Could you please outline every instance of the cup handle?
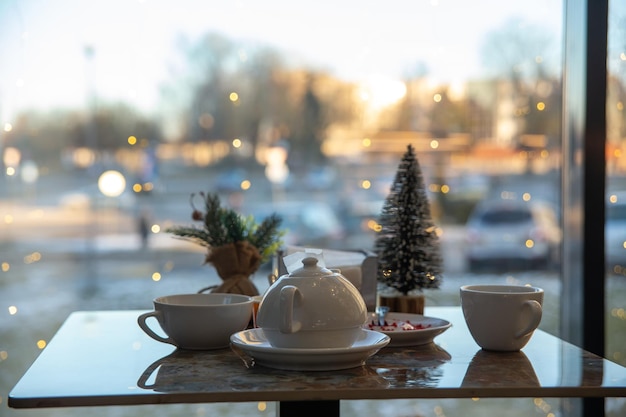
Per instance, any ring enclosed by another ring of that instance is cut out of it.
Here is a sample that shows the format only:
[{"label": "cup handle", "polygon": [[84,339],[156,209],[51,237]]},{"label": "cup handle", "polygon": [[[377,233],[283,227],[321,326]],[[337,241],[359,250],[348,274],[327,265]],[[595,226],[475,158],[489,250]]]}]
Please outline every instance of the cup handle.
[{"label": "cup handle", "polygon": [[147,383],[150,378],[157,369],[164,363],[168,356],[161,358],[154,362],[143,372],[138,381],[137,384],[140,388],[146,389],[150,389],[154,388],[157,384],[149,384]]},{"label": "cup handle", "polygon": [[170,344],[175,345],[174,341],[169,337],[165,338],[157,334],[147,325],[146,320],[150,317],[154,317],[156,318],[161,314],[157,311],[152,311],[150,312],[144,313],[139,316],[137,320],[140,327],[146,334],[156,340],[161,342]]},{"label": "cup handle", "polygon": [[294,321],[293,314],[295,304],[302,299],[302,295],[298,288],[292,285],[283,286],[280,291],[279,303],[280,327],[279,329],[281,333],[294,333],[300,330],[302,323],[298,321]]},{"label": "cup handle", "polygon": [[525,328],[520,331],[516,333],[515,337],[520,338],[525,336],[532,332],[538,327],[542,317],[542,308],[540,303],[534,300],[528,300],[523,303],[522,308],[529,308],[531,312],[531,320]]}]

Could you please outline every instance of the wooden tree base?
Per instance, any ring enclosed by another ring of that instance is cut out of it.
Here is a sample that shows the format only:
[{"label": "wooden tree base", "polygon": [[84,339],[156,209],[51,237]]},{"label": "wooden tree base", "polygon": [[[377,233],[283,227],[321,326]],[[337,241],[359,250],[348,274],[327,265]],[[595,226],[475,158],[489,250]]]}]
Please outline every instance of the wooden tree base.
[{"label": "wooden tree base", "polygon": [[389,307],[389,311],[394,312],[417,314],[423,315],[424,311],[425,298],[423,294],[419,294],[417,295],[389,295],[391,296],[383,295],[379,295],[379,306],[385,306]]}]

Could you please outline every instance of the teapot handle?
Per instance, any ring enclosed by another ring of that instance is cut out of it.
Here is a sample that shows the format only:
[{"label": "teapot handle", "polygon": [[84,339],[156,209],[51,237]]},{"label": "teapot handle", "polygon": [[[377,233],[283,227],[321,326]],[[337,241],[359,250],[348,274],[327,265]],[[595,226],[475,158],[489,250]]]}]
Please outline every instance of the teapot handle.
[{"label": "teapot handle", "polygon": [[298,305],[302,300],[302,294],[298,289],[298,288],[292,285],[286,285],[280,289],[279,308],[279,314],[281,319],[280,326],[280,333],[295,333],[301,329],[302,323],[294,320],[294,307]]}]

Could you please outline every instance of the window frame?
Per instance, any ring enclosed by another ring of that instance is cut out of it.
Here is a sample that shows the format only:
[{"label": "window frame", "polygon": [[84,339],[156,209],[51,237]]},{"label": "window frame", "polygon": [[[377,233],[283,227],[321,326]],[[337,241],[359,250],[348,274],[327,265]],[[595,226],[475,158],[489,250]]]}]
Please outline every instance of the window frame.
[{"label": "window frame", "polygon": [[[562,211],[563,215],[561,333],[562,338],[596,354],[604,356],[605,348],[605,246],[604,241],[606,174],[606,135],[607,131],[606,110],[607,88],[608,0],[566,0],[564,4],[565,20],[565,43],[564,48],[562,149],[563,153],[562,180]],[[569,401],[568,408],[573,411],[571,415],[586,415],[605,416],[604,398]]]}]

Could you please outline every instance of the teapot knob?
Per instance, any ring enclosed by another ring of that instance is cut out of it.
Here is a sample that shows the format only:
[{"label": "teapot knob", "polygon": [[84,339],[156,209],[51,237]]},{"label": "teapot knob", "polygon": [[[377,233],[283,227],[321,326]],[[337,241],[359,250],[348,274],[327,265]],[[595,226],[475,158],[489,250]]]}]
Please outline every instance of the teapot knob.
[{"label": "teapot knob", "polygon": [[316,257],[307,257],[303,259],[302,262],[305,268],[314,268],[317,266],[318,260]]}]

